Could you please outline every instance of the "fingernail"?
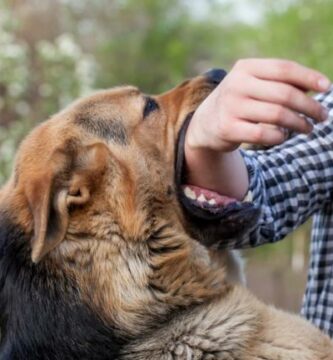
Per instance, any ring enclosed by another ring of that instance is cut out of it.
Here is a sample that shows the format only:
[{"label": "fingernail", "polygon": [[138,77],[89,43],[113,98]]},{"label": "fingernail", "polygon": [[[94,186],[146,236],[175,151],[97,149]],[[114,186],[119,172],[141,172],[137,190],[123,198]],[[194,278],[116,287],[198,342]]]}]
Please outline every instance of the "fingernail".
[{"label": "fingernail", "polygon": [[318,82],[318,85],[321,91],[327,91],[331,85],[331,81],[329,79],[325,78],[321,78]]},{"label": "fingernail", "polygon": [[322,119],[323,120],[327,120],[329,116],[329,110],[325,108],[323,108],[322,111],[321,115]]}]

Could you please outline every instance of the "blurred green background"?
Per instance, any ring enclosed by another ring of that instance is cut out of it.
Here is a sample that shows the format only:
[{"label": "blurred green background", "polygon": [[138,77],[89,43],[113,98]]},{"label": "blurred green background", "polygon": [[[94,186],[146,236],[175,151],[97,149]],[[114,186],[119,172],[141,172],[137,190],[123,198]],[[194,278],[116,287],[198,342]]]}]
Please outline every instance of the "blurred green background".
[{"label": "blurred green background", "polygon": [[[17,144],[32,126],[45,119],[77,97],[97,89],[128,83],[137,85],[149,93],[159,92],[175,85],[186,77],[195,75],[215,66],[230,69],[237,59],[248,57],[276,57],[289,58],[320,70],[333,79],[333,0],[191,0],[42,0],[0,0],[0,185],[8,176]],[[298,311],[306,277],[310,224],[306,225],[285,241],[253,250],[247,251],[249,286],[262,298],[279,306]]]}]

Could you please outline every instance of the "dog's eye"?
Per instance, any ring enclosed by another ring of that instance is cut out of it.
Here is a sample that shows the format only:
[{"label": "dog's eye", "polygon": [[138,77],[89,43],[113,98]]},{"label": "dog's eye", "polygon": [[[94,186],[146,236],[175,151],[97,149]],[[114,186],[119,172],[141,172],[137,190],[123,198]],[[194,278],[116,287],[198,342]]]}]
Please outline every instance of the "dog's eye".
[{"label": "dog's eye", "polygon": [[148,97],[147,99],[146,97],[146,102],[143,113],[143,118],[145,118],[152,112],[159,109],[159,106],[157,102],[153,99]]}]

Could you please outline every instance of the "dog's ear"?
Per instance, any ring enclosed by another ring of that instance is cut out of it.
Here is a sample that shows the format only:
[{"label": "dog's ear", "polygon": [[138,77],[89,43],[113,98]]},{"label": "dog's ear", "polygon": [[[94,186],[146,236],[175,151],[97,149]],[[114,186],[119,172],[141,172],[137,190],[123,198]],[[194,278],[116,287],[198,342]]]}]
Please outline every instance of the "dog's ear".
[{"label": "dog's ear", "polygon": [[78,206],[82,206],[90,201],[91,197],[91,192],[96,185],[105,169],[109,152],[108,148],[103,144],[98,143],[70,151],[64,150],[57,150],[53,155],[49,165],[48,170],[31,180],[26,190],[26,194],[29,205],[33,215],[34,233],[32,241],[32,261],[36,263],[63,240],[66,233],[69,221],[69,207]]}]

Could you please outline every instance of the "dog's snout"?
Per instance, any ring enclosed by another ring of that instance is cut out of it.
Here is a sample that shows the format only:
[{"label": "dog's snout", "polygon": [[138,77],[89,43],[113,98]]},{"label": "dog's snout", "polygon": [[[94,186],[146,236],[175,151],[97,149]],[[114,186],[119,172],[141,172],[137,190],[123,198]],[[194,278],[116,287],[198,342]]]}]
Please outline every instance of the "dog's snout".
[{"label": "dog's snout", "polygon": [[222,69],[212,69],[204,73],[204,76],[211,82],[215,84],[219,84],[223,79],[226,75],[226,71],[225,71]]}]

